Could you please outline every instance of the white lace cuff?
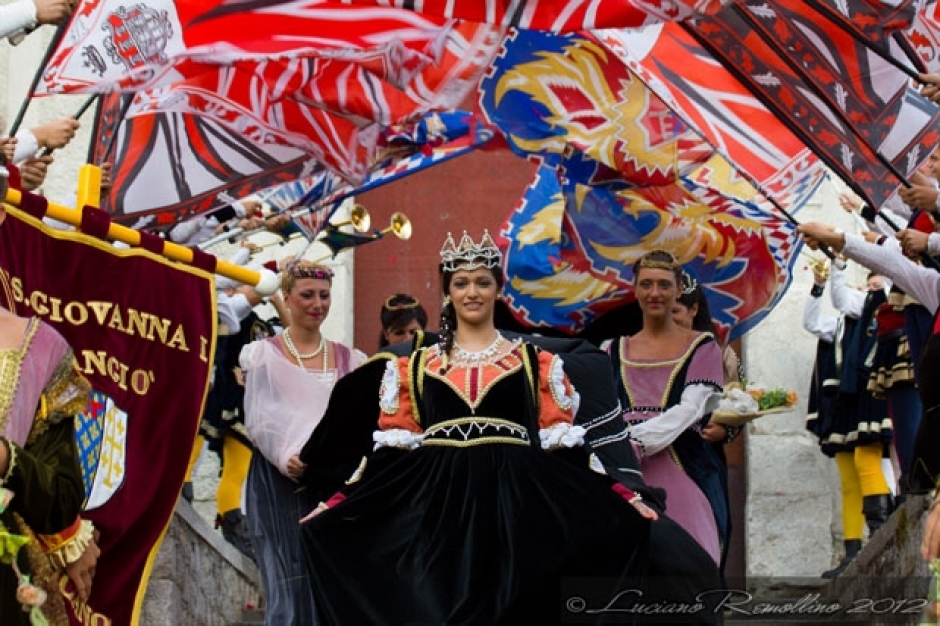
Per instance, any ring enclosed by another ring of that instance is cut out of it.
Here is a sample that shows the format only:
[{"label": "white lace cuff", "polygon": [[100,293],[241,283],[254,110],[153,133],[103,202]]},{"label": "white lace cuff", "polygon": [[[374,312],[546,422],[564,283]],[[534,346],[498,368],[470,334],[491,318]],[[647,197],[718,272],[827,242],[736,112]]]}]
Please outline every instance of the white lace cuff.
[{"label": "white lace cuff", "polygon": [[565,376],[562,359],[556,355],[552,360],[549,376],[549,384],[552,395],[560,409],[567,411],[571,411],[572,415],[576,414],[580,404],[580,396],[570,384],[566,389],[565,380]]},{"label": "white lace cuff", "polygon": [[373,431],[373,441],[375,442],[374,451],[382,447],[393,447],[408,450],[413,450],[419,447],[425,436],[421,433],[416,433],[403,429],[391,429],[385,430]]},{"label": "white lace cuff", "polygon": [[544,429],[540,429],[539,434],[541,442],[541,446],[543,450],[552,450],[560,448],[570,448],[583,445],[586,431],[583,427],[563,422]]},{"label": "white lace cuff", "polygon": [[398,411],[399,405],[399,392],[400,380],[398,365],[397,361],[393,360],[388,362],[383,377],[380,389],[380,407],[384,414],[394,415]]},{"label": "white lace cuff", "polygon": [[56,568],[63,569],[80,558],[93,539],[94,535],[94,524],[89,520],[82,518],[78,532],[64,545],[47,555],[50,560]]}]

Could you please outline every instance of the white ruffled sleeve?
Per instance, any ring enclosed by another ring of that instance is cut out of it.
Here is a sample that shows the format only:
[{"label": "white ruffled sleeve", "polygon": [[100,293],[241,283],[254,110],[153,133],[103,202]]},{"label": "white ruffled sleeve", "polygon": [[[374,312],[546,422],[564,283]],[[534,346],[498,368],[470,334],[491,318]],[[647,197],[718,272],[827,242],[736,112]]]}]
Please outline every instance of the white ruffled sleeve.
[{"label": "white ruffled sleeve", "polygon": [[549,382],[552,394],[555,399],[558,406],[565,411],[570,411],[572,415],[576,415],[580,405],[580,395],[569,382],[563,368],[564,363],[560,357],[556,355],[552,360],[550,368],[550,378]]},{"label": "white ruffled sleeve", "polygon": [[393,360],[388,362],[381,382],[379,406],[384,414],[393,415],[399,410],[399,396],[400,378],[399,369],[397,361]]},{"label": "white ruffled sleeve", "polygon": [[684,387],[680,402],[659,415],[634,426],[630,431],[630,437],[640,444],[642,455],[649,456],[666,448],[683,432],[701,419],[705,414],[713,412],[720,402],[721,394],[717,389],[710,385],[695,383]]},{"label": "white ruffled sleeve", "polygon": [[250,370],[253,363],[257,360],[260,348],[261,340],[244,345],[239,355],[239,365],[242,370],[246,372]]}]

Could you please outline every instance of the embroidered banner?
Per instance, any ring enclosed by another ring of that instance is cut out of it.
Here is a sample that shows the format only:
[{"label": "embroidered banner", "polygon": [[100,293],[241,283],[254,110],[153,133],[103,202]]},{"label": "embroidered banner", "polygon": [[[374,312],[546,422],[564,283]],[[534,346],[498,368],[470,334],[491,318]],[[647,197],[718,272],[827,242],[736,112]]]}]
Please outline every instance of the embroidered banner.
[{"label": "embroidered banner", "polygon": [[55,229],[14,208],[0,230],[0,275],[12,295],[11,309],[24,316],[38,316],[55,327],[72,346],[81,371],[88,377],[96,391],[88,410],[77,420],[88,441],[81,443],[83,465],[91,490],[83,517],[92,520],[99,531],[101,552],[89,603],[81,605],[70,582],[63,576],[61,587],[73,625],[137,624],[152,564],[177,502],[201,416],[208,384],[215,333],[215,293],[211,274],[166,260],[141,249],[122,250],[88,235]]}]

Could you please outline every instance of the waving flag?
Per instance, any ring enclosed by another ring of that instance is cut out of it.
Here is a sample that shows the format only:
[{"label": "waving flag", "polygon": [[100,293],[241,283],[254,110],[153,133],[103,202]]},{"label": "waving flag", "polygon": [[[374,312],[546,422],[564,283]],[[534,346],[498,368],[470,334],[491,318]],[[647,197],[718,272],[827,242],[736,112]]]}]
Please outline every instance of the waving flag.
[{"label": "waving flag", "polygon": [[39,316],[57,329],[73,347],[78,366],[96,390],[88,410],[80,417],[82,463],[90,493],[82,516],[93,521],[100,534],[98,543],[101,551],[89,600],[83,604],[66,576],[50,589],[48,603],[63,604],[72,625],[137,624],[152,565],[178,500],[201,415],[208,384],[215,333],[215,292],[211,273],[165,260],[143,249],[121,250],[91,235],[54,229],[41,222],[45,201],[25,193],[23,211],[12,209],[0,232],[0,282],[12,287],[12,302],[3,303],[23,316]]},{"label": "waving flag", "polygon": [[[753,326],[773,307],[787,286],[796,241],[792,226],[759,205],[766,200],[740,171],[694,132],[605,45],[603,37],[584,33],[562,35],[527,31],[512,34],[482,85],[480,106],[489,121],[500,129],[515,152],[543,159],[537,177],[502,231],[505,240],[506,298],[511,310],[523,324],[553,327],[575,333],[607,311],[633,300],[630,264],[653,246],[670,250],[705,287],[720,331],[734,338]],[[810,167],[797,176],[791,168],[788,198],[806,200],[822,178]]]},{"label": "waving flag", "polygon": [[497,0],[423,0],[419,3],[412,0],[341,0],[345,4],[359,6],[392,6],[406,8],[426,15],[456,18],[501,26],[562,32],[609,28],[637,27],[652,23],[680,20],[717,11],[730,0],[523,0],[519,1]]},{"label": "waving flag", "polygon": [[243,61],[228,67],[219,67],[164,89],[155,89],[139,95],[128,117],[157,112],[173,112],[211,118],[262,145],[275,144],[298,148],[352,183],[360,183],[379,157],[379,139],[387,126],[416,121],[426,111],[454,108],[473,89],[499,44],[499,38],[486,28],[473,25],[457,25],[446,41],[453,43],[435,64],[428,64],[413,73],[408,82],[400,83],[396,77],[381,73],[366,65],[343,60],[314,58],[283,60]]},{"label": "waving flag", "polygon": [[730,197],[687,180],[680,184],[619,190],[578,185],[562,185],[556,166],[548,163],[539,168],[534,182],[500,233],[507,279],[503,294],[513,314],[526,325],[555,327],[574,334],[608,311],[634,300],[632,263],[654,247],[674,253],[686,271],[702,285],[719,333],[727,342],[736,339],[760,322],[787,291],[799,246],[791,223],[767,213],[755,204]]},{"label": "waving flag", "polygon": [[228,205],[238,199],[280,183],[286,183],[323,169],[300,150],[275,144],[261,145],[209,119],[174,113],[161,113],[125,119],[122,114],[121,94],[107,94],[102,96],[96,125],[92,135],[90,163],[112,162],[112,185],[102,198],[101,208],[107,211],[115,222],[127,225],[135,224],[142,218],[165,225]]},{"label": "waving flag", "polygon": [[809,194],[822,179],[824,172],[823,164],[784,123],[733,76],[719,65],[714,58],[682,29],[671,27],[651,27],[642,29],[598,32],[597,36],[607,49],[630,68],[638,78],[687,124],[748,178],[764,194],[772,197],[785,207],[800,207],[808,200]]},{"label": "waving flag", "polygon": [[902,179],[911,173],[927,157],[940,138],[936,125],[939,108],[918,95],[904,74],[804,3],[756,0],[731,6],[713,18],[703,18],[688,27],[716,59],[730,71],[850,185],[874,206],[882,206],[896,191]]},{"label": "waving flag", "polygon": [[87,0],[79,3],[61,44],[53,54],[36,93],[56,93],[134,91],[172,84],[203,73],[210,64],[226,65],[248,59],[317,57],[364,63],[379,72],[397,76],[400,83],[408,82],[412,73],[429,63],[441,62],[456,21],[389,8],[351,7],[329,0],[244,0],[234,3],[224,0],[155,0],[133,3],[123,0]]},{"label": "waving flag", "polygon": [[935,73],[940,72],[940,4],[935,0],[926,0],[920,4],[913,24],[906,34],[906,39],[924,64],[926,70]]}]

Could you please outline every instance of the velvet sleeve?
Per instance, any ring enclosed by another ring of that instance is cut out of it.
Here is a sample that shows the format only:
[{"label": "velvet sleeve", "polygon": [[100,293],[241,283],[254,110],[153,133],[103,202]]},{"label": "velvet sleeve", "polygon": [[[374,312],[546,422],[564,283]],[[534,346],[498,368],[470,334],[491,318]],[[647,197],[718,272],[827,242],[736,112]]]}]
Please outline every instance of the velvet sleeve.
[{"label": "velvet sleeve", "polygon": [[9,443],[13,450],[14,464],[4,486],[15,493],[10,508],[19,514],[34,532],[48,535],[55,534],[73,525],[80,512],[84,498],[84,488],[72,420],[63,420],[58,423],[48,425],[44,432],[24,447]]}]

